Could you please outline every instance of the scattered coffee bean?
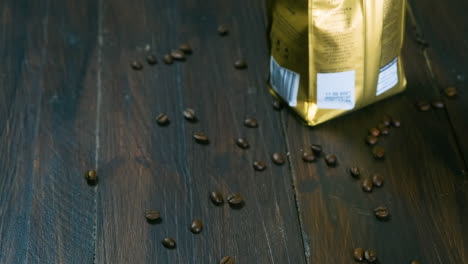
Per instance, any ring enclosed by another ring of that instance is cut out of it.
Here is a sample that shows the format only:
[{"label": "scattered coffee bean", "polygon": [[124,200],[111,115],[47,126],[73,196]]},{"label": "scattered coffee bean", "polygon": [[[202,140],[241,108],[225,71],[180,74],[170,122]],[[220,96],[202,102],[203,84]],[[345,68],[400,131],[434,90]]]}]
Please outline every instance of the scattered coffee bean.
[{"label": "scattered coffee bean", "polygon": [[444,103],[440,100],[433,100],[431,104],[433,108],[440,109],[444,108],[445,107]]},{"label": "scattered coffee bean", "polygon": [[197,143],[207,145],[205,144],[209,144],[209,138],[202,132],[197,132],[193,134],[193,137]]},{"label": "scattered coffee bean", "polygon": [[380,134],[380,130],[376,128],[373,128],[369,129],[369,134],[373,136],[378,137]]},{"label": "scattered coffee bean", "polygon": [[236,60],[234,63],[234,67],[237,69],[243,69],[247,68],[247,63],[244,61],[246,60],[240,59]]},{"label": "scattered coffee bean", "polygon": [[377,218],[381,220],[385,220],[388,219],[389,215],[388,207],[380,206],[374,209],[374,213]]},{"label": "scattered coffee bean", "polygon": [[95,185],[97,182],[97,172],[94,170],[90,170],[88,171],[87,171],[85,175],[85,179],[86,179],[88,184],[91,185]]},{"label": "scattered coffee bean", "polygon": [[361,248],[355,248],[353,254],[354,259],[359,262],[362,262],[364,259],[364,250]]},{"label": "scattered coffee bean", "polygon": [[302,155],[302,157],[303,161],[308,162],[313,162],[317,159],[316,158],[313,152],[309,151],[304,151]]},{"label": "scattered coffee bean", "polygon": [[169,249],[174,249],[176,247],[176,243],[174,239],[172,238],[166,237],[168,238],[164,238],[162,241],[163,246]]},{"label": "scattered coffee bean", "polygon": [[163,61],[164,63],[169,65],[170,64],[174,63],[173,62],[173,58],[170,54],[166,54],[165,56],[164,54]]},{"label": "scattered coffee bean", "polygon": [[279,111],[280,110],[283,108],[283,103],[279,100],[275,99],[274,101],[273,99],[272,105],[274,109]]},{"label": "scattered coffee bean", "polygon": [[226,199],[230,206],[234,207],[238,207],[242,205],[243,205],[244,201],[243,197],[239,194],[229,194]]},{"label": "scattered coffee bean", "polygon": [[455,97],[457,94],[457,89],[454,87],[448,87],[444,89],[444,91],[447,97]]},{"label": "scattered coffee bean", "polygon": [[256,119],[248,117],[244,120],[244,124],[245,126],[250,128],[254,128],[258,127],[258,124]]},{"label": "scattered coffee bean", "polygon": [[278,152],[274,153],[273,152],[272,159],[272,160],[275,164],[280,165],[284,164],[285,162],[285,160],[282,154]]},{"label": "scattered coffee bean", "polygon": [[173,59],[180,60],[184,60],[185,58],[185,54],[182,50],[178,49],[174,49],[176,50],[172,50],[170,54]]},{"label": "scattered coffee bean", "polygon": [[189,121],[191,122],[195,122],[197,119],[195,113],[195,111],[194,110],[190,108],[186,108],[183,112],[184,118]]},{"label": "scattered coffee bean", "polygon": [[224,24],[220,25],[219,25],[217,30],[220,35],[227,35],[228,33],[228,26]]},{"label": "scattered coffee bean", "polygon": [[336,155],[330,154],[328,155],[326,155],[325,160],[326,164],[330,167],[335,167],[337,164],[337,159]]},{"label": "scattered coffee bean", "polygon": [[147,212],[146,210],[145,216],[148,222],[153,223],[159,222],[161,220],[160,213],[159,211],[155,210],[148,210]]},{"label": "scattered coffee bean", "polygon": [[191,227],[190,229],[192,233],[197,234],[201,232],[203,228],[203,226],[201,220],[197,219],[192,222]]},{"label": "scattered coffee bean", "polygon": [[413,262],[412,260],[410,264],[421,264],[421,262],[417,260],[413,260]]},{"label": "scattered coffee bean", "polygon": [[179,46],[179,50],[181,50],[186,54],[190,54],[192,53],[192,49],[190,45],[188,43],[184,43]]},{"label": "scattered coffee bean", "polygon": [[222,193],[217,191],[214,191],[210,193],[210,198],[212,202],[216,205],[222,205],[224,203],[224,199]]},{"label": "scattered coffee bean", "polygon": [[248,140],[245,138],[238,138],[236,141],[237,146],[243,149],[248,149],[250,146]]},{"label": "scattered coffee bean", "polygon": [[317,144],[312,144],[311,149],[318,157],[322,152],[322,146]]},{"label": "scattered coffee bean", "polygon": [[385,155],[385,149],[381,146],[374,146],[372,149],[372,153],[375,159],[383,159]]},{"label": "scattered coffee bean", "polygon": [[152,65],[157,64],[157,59],[155,55],[151,54],[149,55],[147,55],[146,60],[148,64]]},{"label": "scattered coffee bean", "polygon": [[226,256],[222,258],[219,263],[222,264],[234,264],[234,262],[233,258],[229,256]]},{"label": "scattered coffee bean", "polygon": [[390,126],[392,118],[392,117],[388,115],[384,115],[382,119],[382,123],[386,126],[388,126],[386,127]]},{"label": "scattered coffee bean", "polygon": [[362,187],[363,191],[368,192],[372,192],[373,188],[373,183],[371,178],[369,177],[368,177],[364,179],[362,183]]},{"label": "scattered coffee bean", "polygon": [[366,261],[370,263],[374,263],[376,261],[377,257],[377,252],[373,249],[370,249],[366,250],[364,254]]},{"label": "scattered coffee bean", "polygon": [[354,166],[349,169],[350,173],[353,178],[359,178],[360,176],[360,169],[358,167]]},{"label": "scattered coffee bean", "polygon": [[378,137],[372,135],[368,135],[366,138],[366,143],[369,145],[373,145],[377,144],[378,140]]},{"label": "scattered coffee bean", "polygon": [[131,64],[131,68],[134,70],[141,70],[143,69],[143,65],[139,62],[137,61],[133,61]]},{"label": "scattered coffee bean", "polygon": [[431,106],[427,101],[420,101],[416,104],[418,108],[421,111],[429,111]]},{"label": "scattered coffee bean", "polygon": [[380,134],[383,135],[389,135],[390,133],[390,131],[388,127],[381,127],[383,128],[379,129],[380,130]]},{"label": "scattered coffee bean", "polygon": [[156,117],[156,119],[157,123],[162,126],[164,126],[168,124],[170,123],[168,122],[170,122],[168,117],[167,114],[163,113],[162,113],[160,114]]},{"label": "scattered coffee bean", "polygon": [[381,175],[377,174],[375,174],[374,176],[373,174],[372,181],[373,181],[373,185],[377,187],[381,187],[383,185],[384,179]]},{"label": "scattered coffee bean", "polygon": [[398,128],[401,126],[401,122],[400,119],[392,117],[392,121],[391,122],[394,127]]},{"label": "scattered coffee bean", "polygon": [[253,165],[254,169],[258,171],[262,171],[266,169],[266,166],[264,162],[260,161],[254,161]]}]

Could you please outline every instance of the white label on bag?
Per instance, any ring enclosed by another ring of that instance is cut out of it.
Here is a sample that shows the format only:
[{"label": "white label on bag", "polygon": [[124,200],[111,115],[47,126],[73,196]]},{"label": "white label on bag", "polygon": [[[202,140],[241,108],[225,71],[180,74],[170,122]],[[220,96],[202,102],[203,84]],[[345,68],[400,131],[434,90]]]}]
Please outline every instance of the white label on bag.
[{"label": "white label on bag", "polygon": [[391,62],[380,69],[376,94],[378,96],[389,90],[394,87],[398,82],[398,67],[397,69],[398,61],[396,57],[395,59],[391,61]]},{"label": "white label on bag", "polygon": [[297,96],[300,78],[300,74],[286,68],[280,66],[271,55],[270,66],[270,82],[272,87],[284,100],[288,102],[289,106],[297,106]]},{"label": "white label on bag", "polygon": [[351,71],[332,73],[317,73],[317,104],[319,108],[324,109],[342,109],[349,110],[354,108],[355,104],[355,70]]}]

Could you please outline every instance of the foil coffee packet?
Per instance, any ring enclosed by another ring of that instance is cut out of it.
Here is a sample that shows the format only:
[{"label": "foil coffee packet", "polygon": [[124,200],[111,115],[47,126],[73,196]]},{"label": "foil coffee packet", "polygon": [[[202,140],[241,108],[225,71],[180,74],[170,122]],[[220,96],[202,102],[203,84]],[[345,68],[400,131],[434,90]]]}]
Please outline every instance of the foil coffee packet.
[{"label": "foil coffee packet", "polygon": [[270,39],[271,43],[270,74],[269,85],[270,91],[288,104],[308,125],[313,126],[368,105],[403,91],[406,87],[406,80],[400,55],[403,44],[406,0],[272,0],[267,2],[271,23]]}]

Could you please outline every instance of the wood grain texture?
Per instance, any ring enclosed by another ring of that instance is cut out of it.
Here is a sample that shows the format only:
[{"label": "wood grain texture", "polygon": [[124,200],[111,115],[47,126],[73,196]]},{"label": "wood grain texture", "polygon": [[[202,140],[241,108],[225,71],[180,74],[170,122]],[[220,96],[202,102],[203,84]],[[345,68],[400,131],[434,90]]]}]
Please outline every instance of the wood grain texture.
[{"label": "wood grain texture", "polygon": [[[102,94],[99,171],[101,178],[98,188],[98,204],[97,263],[217,263],[225,255],[233,256],[236,263],[304,263],[302,243],[288,166],[277,167],[270,162],[270,155],[275,151],[287,152],[281,129],[279,113],[273,111],[265,85],[268,59],[266,38],[260,2],[244,1],[230,2],[180,0],[174,1],[135,1],[130,5],[124,0],[105,1],[103,5],[103,39]],[[148,43],[159,58],[183,42],[189,42],[194,51],[185,62],[176,62],[169,67],[161,62],[152,68],[145,63],[143,47]],[[227,205],[216,207],[208,200],[208,192],[218,190],[224,193],[239,192],[245,197],[245,208],[234,210]],[[146,222],[143,213],[148,209],[161,210],[162,224],[151,225]],[[200,121],[193,124],[183,120],[182,112],[186,106],[194,108]],[[195,131],[204,131],[212,142],[207,146],[196,144],[191,136]],[[243,118],[248,115],[256,117],[261,125],[257,130],[243,127]],[[241,150],[233,143],[237,136],[246,136],[252,145],[250,150]],[[205,229],[197,236],[189,232],[192,219],[201,219]],[[161,112],[168,113],[171,123],[166,127],[158,127],[154,117]],[[177,246],[176,250],[167,250],[160,243],[165,236],[176,238]],[[248,70],[240,71],[233,69],[233,61],[239,57],[247,58]],[[267,170],[260,173],[252,170],[253,159],[263,159],[267,164]],[[229,24],[229,36],[220,37],[215,30],[222,23]],[[130,62],[136,58],[144,63],[143,71],[131,71]]]},{"label": "wood grain texture", "polygon": [[[288,142],[301,221],[305,239],[307,259],[309,263],[352,263],[352,252],[355,247],[376,248],[381,263],[408,263],[415,258],[424,263],[468,263],[467,247],[468,239],[466,225],[468,199],[465,166],[459,152],[444,110],[418,111],[413,104],[418,100],[439,97],[439,92],[431,83],[430,75],[426,70],[424,56],[414,42],[406,41],[404,51],[409,86],[405,93],[314,128],[303,127],[288,111],[283,114],[283,121]],[[402,128],[392,129],[390,135],[380,137],[380,143],[387,151],[385,161],[375,161],[364,141],[368,128],[378,124],[385,113],[402,118]],[[328,168],[322,158],[314,164],[304,164],[300,158],[300,149],[309,148],[313,143],[322,145],[326,153],[333,153],[338,156],[339,164],[338,168]],[[385,177],[385,185],[369,194],[361,191],[361,182],[350,177],[349,168],[353,165],[359,166],[367,176],[377,172]],[[389,222],[378,222],[373,214],[373,208],[383,204],[389,208],[392,217]],[[406,39],[411,40],[413,33],[410,20]]]}]

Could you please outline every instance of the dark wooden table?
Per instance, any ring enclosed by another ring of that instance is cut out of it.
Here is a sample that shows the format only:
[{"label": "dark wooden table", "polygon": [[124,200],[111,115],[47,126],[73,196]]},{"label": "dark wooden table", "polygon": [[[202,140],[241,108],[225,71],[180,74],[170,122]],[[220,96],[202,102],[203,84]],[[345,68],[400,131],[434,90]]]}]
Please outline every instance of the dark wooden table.
[{"label": "dark wooden table", "polygon": [[[266,85],[269,54],[263,1],[125,0],[2,0],[0,4],[0,214],[0,263],[217,263],[225,255],[233,256],[235,263],[352,263],[353,247],[376,248],[381,263],[407,263],[416,258],[423,263],[468,263],[468,182],[466,173],[468,157],[468,37],[467,0],[410,0],[404,51],[409,86],[405,93],[314,128],[304,127],[289,110],[273,111]],[[374,161],[363,141],[367,128],[377,123],[384,114],[401,117],[403,126],[381,141],[387,152],[386,160]],[[184,42],[190,42],[194,51],[187,61],[166,65],[147,66],[141,71],[132,71],[128,63],[137,58],[143,60],[147,44],[159,56]],[[385,186],[369,194],[363,192],[346,170],[355,163],[367,173],[378,172],[385,177]],[[322,160],[308,165],[301,160],[301,150],[314,143],[321,144],[327,152],[338,154],[339,166],[330,170]],[[210,190],[242,193],[246,202],[241,210],[213,206],[207,198]],[[443,99],[446,109],[419,112],[413,105],[419,99]],[[382,204],[389,206],[393,218],[387,222],[378,222],[372,214],[373,208]],[[152,226],[145,221],[144,211],[151,208],[161,210],[163,222]],[[287,166],[275,166],[269,158],[275,150],[290,154]],[[205,131],[212,141],[209,146],[197,145],[190,136],[196,131]],[[99,185],[88,186],[82,175],[89,169],[98,169]],[[181,113],[185,107],[195,108],[200,121],[192,124],[185,121]],[[247,136],[253,146],[247,151],[237,148],[232,140],[238,136]],[[256,117],[260,124],[259,129],[246,129],[241,122],[247,114]],[[163,128],[156,125],[154,117],[161,112],[169,113],[171,124]],[[231,65],[237,57],[246,57],[249,65],[246,71],[235,71]],[[198,218],[204,222],[204,231],[194,236],[189,230],[191,221]],[[177,244],[176,250],[167,250],[160,243],[165,236],[175,237]],[[267,162],[266,172],[255,172],[251,165],[256,158]],[[447,86],[458,87],[458,96],[452,99],[445,97],[442,91]],[[221,38],[216,32],[218,24],[229,24],[229,35]],[[429,45],[426,49],[415,41],[420,35]]]}]

